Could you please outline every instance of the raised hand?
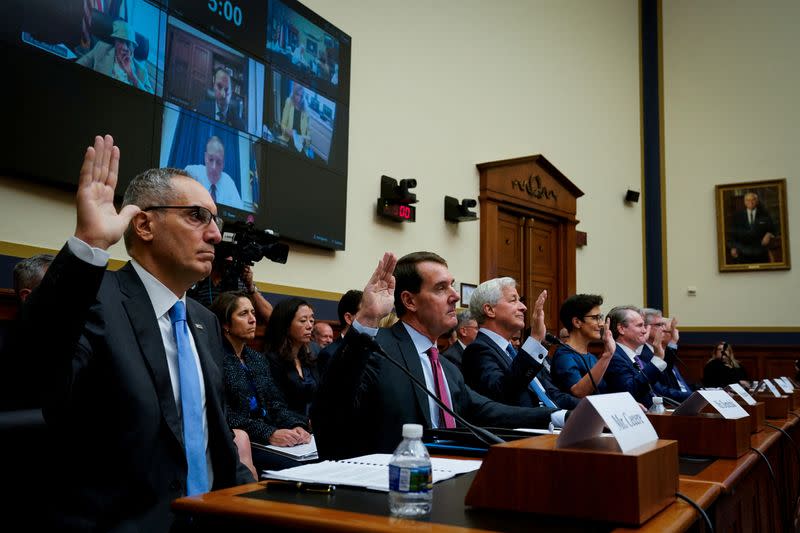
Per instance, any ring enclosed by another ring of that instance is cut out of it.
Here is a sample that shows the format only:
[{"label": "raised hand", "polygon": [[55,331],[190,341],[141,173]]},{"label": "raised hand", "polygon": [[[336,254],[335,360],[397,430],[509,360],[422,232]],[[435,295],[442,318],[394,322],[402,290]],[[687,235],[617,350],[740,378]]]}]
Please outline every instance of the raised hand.
[{"label": "raised hand", "polygon": [[610,359],[613,355],[616,349],[616,344],[613,338],[610,326],[610,318],[606,318],[605,323],[602,334],[602,339],[604,347],[604,351],[601,355],[601,358]]},{"label": "raised hand", "polygon": [[531,335],[536,340],[541,342],[545,338],[546,332],[544,306],[547,296],[547,291],[543,289],[536,300],[532,314]]},{"label": "raised hand", "polygon": [[676,344],[679,342],[679,331],[677,326],[678,322],[677,318],[673,317],[670,322],[670,336],[666,341]]},{"label": "raised hand", "polygon": [[356,315],[356,320],[361,324],[368,327],[377,327],[379,320],[385,316],[392,310],[394,303],[395,279],[393,273],[398,259],[392,252],[385,252],[364,289],[359,311]]},{"label": "raised hand", "polygon": [[666,337],[665,333],[664,328],[660,327],[652,326],[654,328],[653,333],[652,342],[654,355],[664,360],[665,354],[663,341]]},{"label": "raised hand", "polygon": [[91,246],[105,250],[120,240],[131,220],[141,209],[137,206],[131,205],[124,207],[118,214],[113,202],[115,188],[117,183],[120,154],[118,147],[114,146],[113,139],[110,135],[95,137],[94,147],[88,147],[81,168],[76,198],[77,220],[75,236]]}]

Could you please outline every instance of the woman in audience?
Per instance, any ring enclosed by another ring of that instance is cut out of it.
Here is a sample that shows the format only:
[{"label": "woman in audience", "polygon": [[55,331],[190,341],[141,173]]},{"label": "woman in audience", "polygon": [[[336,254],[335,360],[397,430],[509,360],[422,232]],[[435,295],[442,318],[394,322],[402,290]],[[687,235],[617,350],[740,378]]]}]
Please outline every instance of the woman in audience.
[{"label": "woman in audience", "polygon": [[[600,306],[604,299],[598,295],[578,294],[567,298],[561,306],[559,317],[568,334],[562,345],[554,352],[551,373],[554,382],[558,388],[578,398],[605,391],[603,377],[616,348],[611,333],[608,319],[604,321]],[[590,342],[603,340],[604,350],[599,360],[588,350]]]},{"label": "woman in audience", "polygon": [[727,342],[721,341],[716,346],[704,368],[703,379],[703,385],[706,387],[724,387],[733,383],[738,383],[745,387],[749,387],[746,372],[735,357],[732,348]]},{"label": "woman in audience", "polygon": [[266,351],[272,375],[276,384],[286,399],[289,408],[300,416],[307,417],[310,405],[319,383],[319,375],[315,357],[309,348],[314,322],[313,308],[303,299],[292,297],[279,302],[274,308],[266,335]]},{"label": "woman in audience", "polygon": [[[273,382],[267,361],[263,355],[250,348],[246,343],[254,338],[256,324],[254,306],[245,292],[223,292],[215,299],[210,308],[216,315],[223,329],[224,341],[223,365],[227,408],[227,421],[231,428],[245,430],[252,442],[280,446],[292,446],[309,442],[311,437],[307,430],[309,426],[307,418],[299,415],[288,409],[280,392]],[[253,461],[258,469],[275,469],[295,466],[299,463],[276,454],[253,448]]]}]

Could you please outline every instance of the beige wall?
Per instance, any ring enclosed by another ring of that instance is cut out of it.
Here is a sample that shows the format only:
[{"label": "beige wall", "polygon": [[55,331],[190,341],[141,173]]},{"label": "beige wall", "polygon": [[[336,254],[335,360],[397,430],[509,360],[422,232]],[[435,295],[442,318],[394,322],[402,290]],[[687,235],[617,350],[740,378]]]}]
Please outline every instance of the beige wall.
[{"label": "beige wall", "polygon": [[[800,75],[797,65],[797,51],[800,45],[797,23],[800,18],[800,4],[794,0],[771,0],[767,2],[671,0],[663,3],[664,134],[666,178],[669,292],[670,311],[691,326],[724,326],[797,327],[800,323],[800,307],[797,303],[800,274],[797,263],[791,271],[719,273],[718,268],[714,185],[787,177],[791,255],[795,262],[800,260],[800,219],[797,215],[800,196],[798,145],[800,134],[800,109],[797,104]],[[687,287],[697,286],[697,297],[687,296]]]},{"label": "beige wall", "polygon": [[[349,33],[353,39],[350,121],[347,250],[333,254],[293,245],[287,266],[263,261],[255,267],[257,280],[290,286],[339,292],[362,285],[382,252],[388,248],[400,254],[419,249],[433,250],[447,258],[458,281],[478,282],[479,222],[450,225],[443,219],[443,196],[478,198],[476,163],[541,153],[587,194],[578,203],[579,230],[588,231],[589,245],[578,252],[578,290],[604,293],[608,304],[642,302],[642,247],[640,206],[626,207],[621,199],[628,188],[641,189],[638,24],[638,4],[635,0],[617,1],[446,0],[398,2],[394,0],[307,0],[306,5]],[[0,178],[0,209],[15,221],[28,221],[35,211],[37,224],[0,225],[0,240],[58,248],[74,226],[69,195]],[[374,213],[381,175],[418,179],[417,223],[400,225],[377,220]],[[124,251],[117,247],[113,256],[124,259]]]}]

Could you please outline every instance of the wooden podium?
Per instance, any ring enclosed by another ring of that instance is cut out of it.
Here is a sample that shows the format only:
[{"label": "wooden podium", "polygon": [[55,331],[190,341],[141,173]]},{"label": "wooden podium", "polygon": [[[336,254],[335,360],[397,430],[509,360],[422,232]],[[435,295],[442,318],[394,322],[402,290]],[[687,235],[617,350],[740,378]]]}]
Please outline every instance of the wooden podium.
[{"label": "wooden podium", "polygon": [[749,416],[736,419],[726,419],[716,413],[701,413],[691,416],[667,414],[654,414],[648,413],[647,416],[658,434],[662,438],[678,440],[679,454],[730,458],[735,459],[746,453],[750,448],[751,422]]},{"label": "wooden podium", "polygon": [[473,507],[519,511],[640,525],[673,502],[678,488],[678,446],[675,441],[659,440],[624,454],[620,452],[615,439],[611,437],[597,437],[568,448],[556,448],[556,435],[547,435],[491,446],[465,498],[465,504]]},{"label": "wooden podium", "polygon": [[770,394],[759,394],[756,398],[756,400],[765,404],[765,414],[767,418],[787,418],[789,410],[791,409],[791,401],[789,396],[783,395],[779,397],[776,397]]}]

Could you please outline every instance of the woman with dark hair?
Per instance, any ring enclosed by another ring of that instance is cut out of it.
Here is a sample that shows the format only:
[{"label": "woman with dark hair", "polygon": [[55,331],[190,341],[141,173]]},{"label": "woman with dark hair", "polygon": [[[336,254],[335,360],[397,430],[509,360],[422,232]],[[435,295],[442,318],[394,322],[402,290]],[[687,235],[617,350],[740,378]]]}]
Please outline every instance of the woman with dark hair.
[{"label": "woman with dark hair", "polygon": [[[246,292],[222,292],[214,301],[210,308],[216,315],[223,329],[223,362],[228,425],[232,428],[246,431],[252,442],[282,446],[290,446],[310,442],[308,418],[297,414],[288,409],[281,393],[272,380],[268,363],[263,355],[249,347],[246,343],[254,338],[256,324],[254,307]],[[273,453],[253,448],[253,461],[259,469],[275,469],[296,466],[300,463]]]},{"label": "woman with dark hair", "polygon": [[706,387],[725,387],[733,383],[738,383],[745,387],[749,387],[746,371],[735,357],[731,345],[724,341],[720,341],[716,345],[711,355],[704,368],[703,377],[703,385]]},{"label": "woman with dark hair", "polygon": [[315,357],[309,348],[314,324],[314,312],[310,304],[304,300],[296,297],[291,297],[280,302],[274,307],[265,338],[266,342],[265,350],[270,364],[272,375],[276,384],[286,399],[289,409],[301,416],[307,417],[310,405],[319,383],[319,375]]}]

